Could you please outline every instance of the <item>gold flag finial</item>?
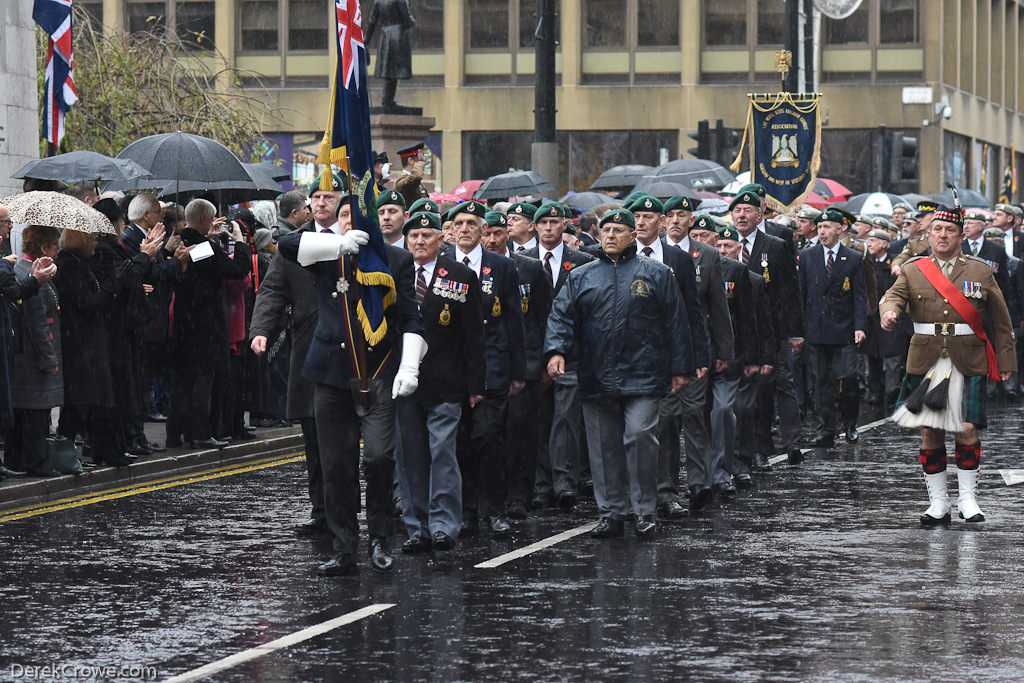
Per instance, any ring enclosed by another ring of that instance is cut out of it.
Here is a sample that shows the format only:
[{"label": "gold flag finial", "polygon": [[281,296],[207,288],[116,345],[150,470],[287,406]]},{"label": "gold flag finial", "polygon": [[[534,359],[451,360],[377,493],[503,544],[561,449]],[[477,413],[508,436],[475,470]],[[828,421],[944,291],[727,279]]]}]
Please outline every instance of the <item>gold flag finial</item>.
[{"label": "gold flag finial", "polygon": [[788,72],[792,69],[792,52],[784,49],[775,52],[774,54],[776,71],[780,74],[782,83],[782,89],[785,90],[785,83]]}]

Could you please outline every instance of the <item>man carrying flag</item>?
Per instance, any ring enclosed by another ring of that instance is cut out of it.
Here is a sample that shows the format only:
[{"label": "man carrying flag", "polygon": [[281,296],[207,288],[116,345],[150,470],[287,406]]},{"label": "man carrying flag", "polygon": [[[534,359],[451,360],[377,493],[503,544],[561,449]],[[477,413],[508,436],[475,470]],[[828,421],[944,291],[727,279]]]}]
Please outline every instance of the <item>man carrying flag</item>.
[{"label": "man carrying flag", "polygon": [[[338,54],[330,117],[321,152],[320,163],[334,163],[348,171],[350,191],[342,195],[339,207],[351,207],[351,223],[335,223],[316,232],[295,232],[280,238],[279,249],[282,256],[313,270],[320,317],[302,374],[315,384],[314,406],[323,475],[326,524],[333,538],[334,556],[317,569],[320,575],[339,576],[357,573],[360,437],[363,441],[370,565],[377,572],[391,572],[394,563],[386,543],[393,523],[392,487],[394,480],[395,398],[409,395],[417,389],[419,364],[427,349],[415,297],[413,259],[410,252],[386,245],[375,219],[373,156],[370,144],[368,82],[358,0],[335,0]],[[321,175],[321,190],[334,190],[329,165]]]},{"label": "man carrying flag", "polygon": [[[921,427],[922,437],[919,459],[924,471],[931,506],[919,517],[923,527],[950,523],[951,518],[946,479],[947,455],[945,437],[947,431],[954,432],[959,497],[957,506],[960,518],[968,522],[985,521],[976,496],[981,447],[978,431],[986,426],[986,378],[1005,381],[1017,370],[1012,328],[1007,308],[990,266],[979,258],[961,254],[964,215],[954,188],[954,207],[938,206],[928,232],[931,254],[907,260],[897,279],[880,302],[881,327],[889,332],[896,327],[901,312],[908,311],[914,326],[899,407],[892,419],[904,427]],[[985,330],[991,330],[994,343],[990,343]]]},{"label": "man carrying flag", "polygon": [[64,135],[64,119],[66,113],[78,98],[73,76],[72,31],[72,15],[71,0],[35,0],[33,11],[33,18],[49,36],[44,86],[44,110],[43,137],[57,149]]}]

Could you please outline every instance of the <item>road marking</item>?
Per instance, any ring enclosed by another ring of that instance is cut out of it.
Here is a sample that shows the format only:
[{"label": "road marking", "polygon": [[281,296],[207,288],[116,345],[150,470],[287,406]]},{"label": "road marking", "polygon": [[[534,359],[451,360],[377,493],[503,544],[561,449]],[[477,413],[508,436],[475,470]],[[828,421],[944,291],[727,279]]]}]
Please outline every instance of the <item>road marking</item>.
[{"label": "road marking", "polygon": [[507,563],[587,532],[591,531],[597,523],[589,523],[584,525],[565,531],[532,544],[475,565],[475,568],[495,568]]},{"label": "road marking", "polygon": [[164,683],[183,683],[207,677],[238,665],[305,641],[345,625],[353,623],[396,606],[394,603],[378,603],[360,609],[263,644],[167,679]]},{"label": "road marking", "polygon": [[117,487],[110,489],[12,509],[0,514],[0,523],[12,521],[54,512],[174,487],[211,480],[304,460],[304,452],[295,452],[282,456],[277,456],[235,465],[217,467],[198,473],[168,477],[140,484]]},{"label": "road marking", "polygon": [[[857,428],[858,432],[866,432],[891,422],[890,418],[887,417],[864,425]],[[768,460],[769,464],[777,464],[788,460],[788,454],[780,454],[770,457]],[[811,448],[801,448],[801,453],[805,454],[814,449]],[[845,438],[845,432],[839,435],[840,438]]]},{"label": "road marking", "polygon": [[998,472],[1003,478],[1006,485],[1009,486],[1024,483],[1024,469],[999,469]]}]

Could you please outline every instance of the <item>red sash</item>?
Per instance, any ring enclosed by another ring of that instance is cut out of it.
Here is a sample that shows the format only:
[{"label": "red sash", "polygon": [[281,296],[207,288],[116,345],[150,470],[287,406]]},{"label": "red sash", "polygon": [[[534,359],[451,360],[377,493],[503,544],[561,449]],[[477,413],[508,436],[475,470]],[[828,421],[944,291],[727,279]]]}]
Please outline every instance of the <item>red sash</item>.
[{"label": "red sash", "polygon": [[972,306],[962,292],[956,288],[931,259],[926,257],[914,262],[929,282],[953,307],[971,328],[975,335],[985,342],[989,379],[999,382],[1000,376],[995,351],[984,331],[981,317],[977,310]]}]

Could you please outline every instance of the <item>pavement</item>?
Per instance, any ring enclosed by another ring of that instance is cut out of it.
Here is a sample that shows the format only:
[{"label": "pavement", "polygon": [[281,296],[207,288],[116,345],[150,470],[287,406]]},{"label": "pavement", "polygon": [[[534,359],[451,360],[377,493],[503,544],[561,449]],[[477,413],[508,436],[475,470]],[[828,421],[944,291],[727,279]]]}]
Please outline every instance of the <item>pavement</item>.
[{"label": "pavement", "polygon": [[303,681],[633,681],[664,680],[1017,681],[1023,677],[1024,546],[1020,543],[1021,489],[1006,485],[998,470],[1017,466],[1023,413],[1015,406],[990,406],[991,426],[985,433],[979,501],[989,521],[971,526],[957,520],[948,528],[922,529],[916,520],[927,505],[915,434],[884,422],[864,432],[860,444],[813,450],[799,467],[780,462],[734,501],[675,523],[661,523],[654,539],[591,540],[586,532],[597,518],[592,501],[585,501],[572,513],[550,511],[516,524],[509,538],[475,537],[445,555],[397,556],[394,574],[374,574],[362,555],[358,577],[318,578],[315,567],[331,555],[329,539],[296,537],[290,527],[308,515],[302,454],[269,456],[231,470],[212,468],[153,486],[129,487],[79,506],[55,504],[0,517],[0,606],[0,680],[21,680],[32,667],[59,666],[70,672],[103,672],[102,680]]}]

